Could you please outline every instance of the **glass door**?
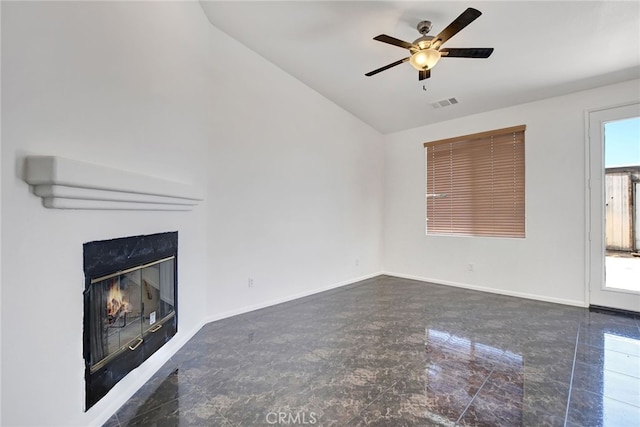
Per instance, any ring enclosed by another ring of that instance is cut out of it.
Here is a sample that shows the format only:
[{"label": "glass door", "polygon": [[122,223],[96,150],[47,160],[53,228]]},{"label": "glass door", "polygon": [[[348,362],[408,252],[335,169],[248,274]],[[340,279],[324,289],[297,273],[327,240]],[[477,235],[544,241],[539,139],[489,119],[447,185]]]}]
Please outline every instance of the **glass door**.
[{"label": "glass door", "polygon": [[92,372],[96,371],[123,352],[136,350],[149,335],[159,331],[167,320],[175,316],[175,258],[174,256],[97,278],[92,280],[89,292],[89,326],[90,360]]},{"label": "glass door", "polygon": [[589,268],[589,305],[600,306],[640,312],[640,249],[639,245],[640,225],[638,213],[640,206],[637,187],[640,180],[640,104],[636,103],[618,107],[589,112],[589,126],[588,209],[589,227],[587,235]]}]

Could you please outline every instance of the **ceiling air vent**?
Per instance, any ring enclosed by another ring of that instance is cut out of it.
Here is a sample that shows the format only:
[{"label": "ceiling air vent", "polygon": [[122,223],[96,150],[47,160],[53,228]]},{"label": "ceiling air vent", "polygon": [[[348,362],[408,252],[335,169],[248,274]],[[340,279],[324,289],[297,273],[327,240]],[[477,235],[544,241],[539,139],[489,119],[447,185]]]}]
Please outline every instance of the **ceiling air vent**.
[{"label": "ceiling air vent", "polygon": [[448,98],[450,99],[446,99],[431,103],[431,106],[435,109],[441,108],[442,107],[446,107],[458,103],[458,100],[455,98]]}]

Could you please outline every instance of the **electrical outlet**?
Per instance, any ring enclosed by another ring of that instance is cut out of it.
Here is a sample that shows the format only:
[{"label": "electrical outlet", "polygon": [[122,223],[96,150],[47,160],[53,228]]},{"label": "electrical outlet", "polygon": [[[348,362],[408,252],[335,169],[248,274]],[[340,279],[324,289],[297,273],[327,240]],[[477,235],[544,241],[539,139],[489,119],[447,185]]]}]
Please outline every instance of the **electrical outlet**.
[{"label": "electrical outlet", "polygon": [[474,270],[474,265],[473,263],[469,263],[468,266],[468,271],[473,272]]},{"label": "electrical outlet", "polygon": [[249,288],[253,288],[254,286],[254,279],[250,277],[249,276],[248,282],[248,286]]}]

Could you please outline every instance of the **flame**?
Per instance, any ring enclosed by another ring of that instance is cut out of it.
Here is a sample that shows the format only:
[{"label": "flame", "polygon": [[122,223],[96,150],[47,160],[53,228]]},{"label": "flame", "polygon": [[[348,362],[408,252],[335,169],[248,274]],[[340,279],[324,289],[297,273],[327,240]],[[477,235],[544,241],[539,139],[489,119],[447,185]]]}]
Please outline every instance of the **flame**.
[{"label": "flame", "polygon": [[107,314],[112,317],[116,317],[122,312],[128,312],[128,304],[123,294],[117,281],[113,281],[110,286],[107,297]]}]

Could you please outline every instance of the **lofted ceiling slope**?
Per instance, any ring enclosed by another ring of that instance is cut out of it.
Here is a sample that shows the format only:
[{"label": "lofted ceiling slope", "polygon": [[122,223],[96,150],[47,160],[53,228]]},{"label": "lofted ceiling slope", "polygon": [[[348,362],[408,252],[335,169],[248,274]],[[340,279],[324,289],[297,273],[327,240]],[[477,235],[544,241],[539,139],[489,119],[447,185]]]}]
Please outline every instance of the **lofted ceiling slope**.
[{"label": "lofted ceiling slope", "polygon": [[[434,1],[411,2],[379,1],[202,1],[202,7],[213,25],[382,133],[394,132],[490,110],[628,80],[640,77],[640,2],[634,1]],[[469,6],[482,11],[481,16],[444,44],[446,48],[491,47],[496,49],[489,59],[443,58],[433,69],[430,79],[419,82],[415,71],[408,62],[367,78],[365,73],[408,56],[407,50],[372,40],[377,34],[385,34],[410,42],[421,36],[416,29],[418,21],[429,20],[434,24],[430,35],[437,34]],[[431,103],[454,96],[460,103],[444,108],[433,109]]]}]

